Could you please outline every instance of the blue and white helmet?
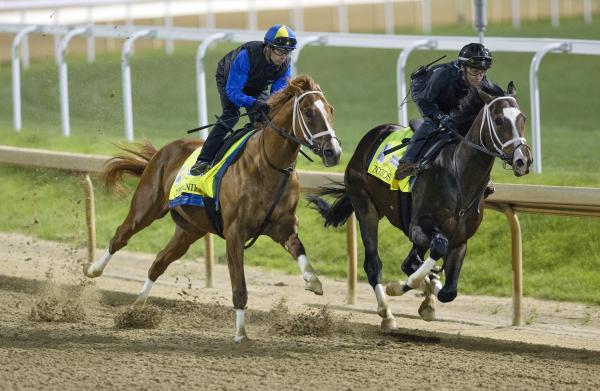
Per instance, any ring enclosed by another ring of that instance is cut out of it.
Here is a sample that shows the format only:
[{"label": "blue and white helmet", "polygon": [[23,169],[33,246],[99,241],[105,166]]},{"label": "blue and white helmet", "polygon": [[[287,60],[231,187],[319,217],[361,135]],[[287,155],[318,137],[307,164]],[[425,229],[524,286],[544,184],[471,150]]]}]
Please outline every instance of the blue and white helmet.
[{"label": "blue and white helmet", "polygon": [[292,50],[296,49],[297,40],[295,32],[289,27],[284,25],[279,24],[273,26],[268,29],[264,37],[264,43],[270,46],[283,49]]}]

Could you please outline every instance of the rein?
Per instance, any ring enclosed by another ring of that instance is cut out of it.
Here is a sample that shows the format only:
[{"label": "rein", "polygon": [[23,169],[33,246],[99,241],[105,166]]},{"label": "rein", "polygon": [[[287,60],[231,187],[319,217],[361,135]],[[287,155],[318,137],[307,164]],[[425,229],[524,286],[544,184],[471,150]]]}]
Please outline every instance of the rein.
[{"label": "rein", "polygon": [[[495,128],[491,115],[490,108],[496,101],[503,100],[511,100],[516,103],[516,99],[511,96],[501,96],[495,98],[484,106],[483,111],[483,118],[481,122],[479,133],[479,144],[473,143],[454,129],[452,128],[449,129],[460,141],[468,146],[477,150],[487,155],[494,157],[499,158],[509,165],[514,156],[514,152],[519,148],[528,148],[525,138],[519,136],[514,128],[513,131],[513,138],[503,143],[500,139]],[[487,127],[495,152],[486,147],[485,146],[483,141],[484,137],[484,127],[487,121],[489,127]],[[511,144],[516,145],[515,150],[514,148],[513,154],[509,155],[504,152],[504,148]]]},{"label": "rein", "polygon": [[[333,128],[332,130],[324,115],[327,128],[327,130],[314,134],[310,132],[304,116],[301,112],[299,102],[306,96],[310,94],[317,94],[324,97],[322,91],[307,91],[294,98],[292,125],[292,132],[290,133],[289,131],[274,124],[268,116],[263,114],[268,127],[272,128],[274,130],[282,137],[302,146],[306,147],[319,156],[322,154],[322,149],[318,145],[314,144],[314,140],[326,136],[330,136],[326,141],[335,138],[341,144],[340,140],[336,136]],[[304,137],[301,139],[295,136],[296,132],[296,118],[297,118]]]},{"label": "rein", "polygon": [[[309,94],[319,94],[323,96],[322,92],[318,91],[308,91],[295,98],[293,111],[292,134],[284,129],[274,124],[268,116],[263,114],[268,126],[275,130],[278,135],[297,144],[308,148],[318,155],[322,152],[320,147],[314,145],[313,140],[330,134],[330,138],[336,138],[334,133],[326,119],[327,130],[314,135],[310,132],[303,115],[299,107],[299,101],[305,96]],[[295,161],[288,167],[284,169],[277,167],[269,160],[264,143],[264,132],[261,136],[262,142],[262,148],[265,154],[265,158],[269,166],[273,169],[283,174],[284,177],[278,188],[275,198],[262,223],[257,233],[248,244],[244,244],[244,249],[250,248],[267,227],[272,214],[282,197],[291,174],[295,169]],[[296,113],[298,113],[300,126],[305,139],[300,139],[295,136]],[[308,159],[312,161],[309,157],[305,155]]]}]

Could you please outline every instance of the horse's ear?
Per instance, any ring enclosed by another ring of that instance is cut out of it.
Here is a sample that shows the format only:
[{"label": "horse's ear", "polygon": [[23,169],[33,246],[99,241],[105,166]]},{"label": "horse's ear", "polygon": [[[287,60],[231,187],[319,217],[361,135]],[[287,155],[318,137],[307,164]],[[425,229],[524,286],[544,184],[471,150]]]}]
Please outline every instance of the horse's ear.
[{"label": "horse's ear", "polygon": [[485,104],[486,102],[486,104],[493,100],[494,97],[481,89],[477,89],[478,92],[480,97]]},{"label": "horse's ear", "polygon": [[514,97],[516,96],[516,88],[513,82],[514,81],[510,81],[508,85],[506,93],[507,93],[507,95]]}]

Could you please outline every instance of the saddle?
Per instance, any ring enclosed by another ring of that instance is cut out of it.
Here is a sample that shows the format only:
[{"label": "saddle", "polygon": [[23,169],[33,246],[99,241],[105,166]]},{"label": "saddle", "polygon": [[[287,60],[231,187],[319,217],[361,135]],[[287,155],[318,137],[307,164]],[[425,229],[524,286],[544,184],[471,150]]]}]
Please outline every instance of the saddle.
[{"label": "saddle", "polygon": [[223,142],[223,144],[217,152],[213,160],[213,164],[218,162],[223,159],[224,156],[231,146],[237,141],[243,137],[247,134],[255,129],[254,124],[248,123],[241,128],[233,131],[227,135]]},{"label": "saddle", "polygon": [[[429,165],[437,156],[444,147],[449,144],[456,143],[458,140],[452,133],[445,129],[439,129],[429,134],[425,143],[418,152],[417,157],[418,164],[416,170],[417,174],[422,171],[427,169]],[[409,120],[409,127],[415,132],[424,123],[424,119],[419,118]]]}]

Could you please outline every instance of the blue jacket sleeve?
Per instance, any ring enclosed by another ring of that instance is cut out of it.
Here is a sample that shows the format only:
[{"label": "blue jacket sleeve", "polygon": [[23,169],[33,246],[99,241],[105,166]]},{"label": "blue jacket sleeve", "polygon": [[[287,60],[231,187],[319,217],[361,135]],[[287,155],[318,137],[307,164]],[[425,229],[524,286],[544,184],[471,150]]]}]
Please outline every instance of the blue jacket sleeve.
[{"label": "blue jacket sleeve", "polygon": [[281,77],[274,81],[272,85],[271,86],[271,94],[273,94],[281,90],[286,87],[288,80],[291,79],[291,66],[288,66],[287,70],[286,71]]},{"label": "blue jacket sleeve", "polygon": [[243,89],[248,78],[250,66],[249,58],[247,50],[243,49],[239,53],[233,62],[229,71],[226,87],[226,94],[230,101],[239,107],[249,107],[253,105],[256,99],[243,93]]}]

